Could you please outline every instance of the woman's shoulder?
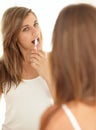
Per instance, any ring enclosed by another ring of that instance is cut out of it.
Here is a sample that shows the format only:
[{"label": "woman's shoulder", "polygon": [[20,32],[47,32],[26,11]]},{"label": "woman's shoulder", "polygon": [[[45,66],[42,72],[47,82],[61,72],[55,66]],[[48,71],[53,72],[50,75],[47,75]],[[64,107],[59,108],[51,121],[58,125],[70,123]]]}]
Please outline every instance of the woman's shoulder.
[{"label": "woman's shoulder", "polygon": [[59,125],[59,121],[61,120],[62,110],[61,106],[54,105],[52,106],[51,106],[46,110],[42,116],[41,121],[41,123],[40,130],[56,130],[57,125],[56,124],[57,121]]}]

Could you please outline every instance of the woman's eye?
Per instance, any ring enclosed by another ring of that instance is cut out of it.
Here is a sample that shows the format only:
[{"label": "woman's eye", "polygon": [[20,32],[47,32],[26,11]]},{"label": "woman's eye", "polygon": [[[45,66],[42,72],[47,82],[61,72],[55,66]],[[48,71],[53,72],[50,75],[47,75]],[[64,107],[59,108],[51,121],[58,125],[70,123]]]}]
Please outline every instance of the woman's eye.
[{"label": "woman's eye", "polygon": [[37,22],[35,24],[34,22],[34,27],[36,27],[40,24]]},{"label": "woman's eye", "polygon": [[25,31],[27,31],[31,28],[27,27],[26,27],[22,30]]}]

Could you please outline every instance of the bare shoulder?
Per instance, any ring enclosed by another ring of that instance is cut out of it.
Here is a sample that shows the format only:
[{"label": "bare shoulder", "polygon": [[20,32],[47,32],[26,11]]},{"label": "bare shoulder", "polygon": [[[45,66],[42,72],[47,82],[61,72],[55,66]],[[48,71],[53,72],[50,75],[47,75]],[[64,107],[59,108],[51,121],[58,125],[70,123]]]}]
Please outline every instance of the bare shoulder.
[{"label": "bare shoulder", "polygon": [[63,114],[62,109],[60,106],[54,105],[50,107],[44,112],[43,116],[42,114],[41,123],[40,130],[57,130],[58,129],[60,124],[61,124],[62,112]]},{"label": "bare shoulder", "polygon": [[41,123],[40,130],[65,130],[63,129],[68,130],[71,129],[69,130],[73,129],[71,124],[70,123],[70,122],[64,111],[61,106],[58,106],[54,105],[50,107],[46,110],[41,119]]}]

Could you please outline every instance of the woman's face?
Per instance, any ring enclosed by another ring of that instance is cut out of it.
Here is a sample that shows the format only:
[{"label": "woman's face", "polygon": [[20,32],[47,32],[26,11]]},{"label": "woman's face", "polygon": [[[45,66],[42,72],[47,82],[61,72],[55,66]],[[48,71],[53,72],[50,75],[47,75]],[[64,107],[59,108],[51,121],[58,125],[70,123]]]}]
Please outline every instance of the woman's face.
[{"label": "woman's face", "polygon": [[37,44],[36,47],[37,45],[37,50],[40,49],[38,50],[42,49],[42,37],[41,32],[37,18],[33,15],[35,14],[29,13],[29,15],[24,19],[22,23],[20,32],[18,36],[18,46],[19,46],[22,53],[28,52],[34,49],[35,45],[35,43]]}]

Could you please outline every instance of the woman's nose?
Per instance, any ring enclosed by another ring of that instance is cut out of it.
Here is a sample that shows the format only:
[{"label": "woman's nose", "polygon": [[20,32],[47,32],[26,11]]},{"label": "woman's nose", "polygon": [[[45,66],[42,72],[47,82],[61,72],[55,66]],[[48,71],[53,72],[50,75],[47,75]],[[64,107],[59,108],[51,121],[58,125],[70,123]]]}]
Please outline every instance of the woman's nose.
[{"label": "woman's nose", "polygon": [[37,31],[37,29],[35,27],[31,27],[31,29],[32,33],[38,32]]},{"label": "woman's nose", "polygon": [[32,35],[33,37],[37,37],[38,35],[38,30],[34,27],[31,28]]}]

